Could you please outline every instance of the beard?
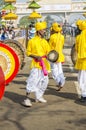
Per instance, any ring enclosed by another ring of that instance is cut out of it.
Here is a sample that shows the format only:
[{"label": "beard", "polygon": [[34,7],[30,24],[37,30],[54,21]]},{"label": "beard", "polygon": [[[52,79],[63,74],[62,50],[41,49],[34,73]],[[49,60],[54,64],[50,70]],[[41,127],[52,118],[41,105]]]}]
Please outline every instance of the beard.
[{"label": "beard", "polygon": [[42,33],[39,31],[38,34],[42,37],[40,38],[44,38],[46,36],[46,32]]}]

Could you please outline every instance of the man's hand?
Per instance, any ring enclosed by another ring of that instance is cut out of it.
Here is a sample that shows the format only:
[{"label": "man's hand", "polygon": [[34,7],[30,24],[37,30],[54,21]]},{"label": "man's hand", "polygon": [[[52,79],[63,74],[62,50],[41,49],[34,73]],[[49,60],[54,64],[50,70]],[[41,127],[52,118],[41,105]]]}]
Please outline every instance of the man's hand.
[{"label": "man's hand", "polygon": [[39,61],[41,60],[41,57],[40,56],[36,56],[35,59]]},{"label": "man's hand", "polygon": [[41,60],[41,57],[39,56],[34,55],[30,55],[30,57],[35,59],[39,61]]}]

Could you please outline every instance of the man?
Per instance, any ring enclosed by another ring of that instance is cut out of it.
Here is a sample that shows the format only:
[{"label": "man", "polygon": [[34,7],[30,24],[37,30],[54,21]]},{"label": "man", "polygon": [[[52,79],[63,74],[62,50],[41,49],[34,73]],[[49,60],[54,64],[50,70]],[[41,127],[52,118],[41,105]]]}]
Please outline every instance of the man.
[{"label": "man", "polygon": [[26,52],[27,56],[31,57],[32,59],[31,65],[31,69],[30,74],[27,80],[26,91],[26,98],[22,104],[25,106],[29,107],[33,105],[32,104],[29,98],[29,94],[32,92],[36,93],[35,94],[36,100],[38,102],[45,103],[47,102],[43,97],[45,91],[48,85],[48,73],[50,70],[50,65],[47,59],[46,60],[46,55],[49,53],[50,49],[50,47],[48,43],[44,38],[44,37],[46,30],[45,30],[47,26],[46,23],[47,22],[37,22],[35,26],[36,32],[36,34],[34,38],[30,39],[28,43]]},{"label": "man", "polygon": [[77,54],[77,58],[75,66],[75,69],[79,70],[78,71],[78,79],[79,87],[81,91],[81,95],[80,102],[86,102],[86,21],[82,21],[79,25],[79,27],[81,31],[81,32],[76,38],[75,47]]},{"label": "man", "polygon": [[80,28],[79,27],[79,26],[82,21],[82,19],[81,21],[80,19],[76,21],[76,26],[77,26],[75,30],[75,37],[79,35],[81,32]]},{"label": "man", "polygon": [[65,58],[63,53],[62,50],[63,52],[64,41],[64,37],[61,33],[62,29],[58,23],[54,22],[51,27],[51,33],[52,31],[49,42],[51,49],[51,50],[55,50],[59,53],[59,57],[56,63],[51,63],[51,69],[52,75],[57,84],[58,88],[57,91],[60,91],[62,87],[63,87],[65,82],[65,78],[63,72],[62,66],[62,62],[64,62]]},{"label": "man", "polygon": [[33,24],[30,24],[29,27],[28,35],[29,39],[33,38],[34,37],[36,32],[35,28]]}]

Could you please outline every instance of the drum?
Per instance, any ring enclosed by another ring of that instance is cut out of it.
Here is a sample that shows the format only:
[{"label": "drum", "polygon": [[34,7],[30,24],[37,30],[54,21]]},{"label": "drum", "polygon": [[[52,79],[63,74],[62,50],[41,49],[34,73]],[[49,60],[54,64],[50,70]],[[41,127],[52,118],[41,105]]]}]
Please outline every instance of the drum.
[{"label": "drum", "polygon": [[74,65],[75,65],[77,57],[77,53],[75,49],[75,44],[73,44],[71,51],[71,59]]},{"label": "drum", "polygon": [[1,100],[4,94],[5,88],[5,78],[4,73],[1,66],[0,67],[0,100]]},{"label": "drum", "polygon": [[0,64],[1,68],[3,71],[5,78],[5,83],[6,85],[9,84],[9,81],[10,83],[17,74],[19,70],[19,59],[17,55],[13,49],[7,45],[2,42],[0,42]]},{"label": "drum", "polygon": [[47,58],[50,62],[56,62],[57,61],[59,57],[59,53],[57,51],[53,50],[52,50],[48,53]]},{"label": "drum", "polygon": [[11,39],[7,39],[9,40],[5,40],[4,43],[8,45],[15,51],[18,56],[20,64],[20,69],[24,69],[23,68],[25,64],[25,50],[21,43],[18,42],[18,41]]}]

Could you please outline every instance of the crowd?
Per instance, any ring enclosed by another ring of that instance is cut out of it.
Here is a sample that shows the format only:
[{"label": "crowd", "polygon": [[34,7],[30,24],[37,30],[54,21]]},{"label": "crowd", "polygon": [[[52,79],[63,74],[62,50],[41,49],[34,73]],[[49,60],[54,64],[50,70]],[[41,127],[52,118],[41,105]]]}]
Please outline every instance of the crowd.
[{"label": "crowd", "polygon": [[[56,22],[52,23],[50,30],[51,31],[49,41],[46,40],[45,37],[46,30],[47,26],[46,22],[37,22],[35,25],[35,30],[36,30],[35,34],[33,38],[29,39],[26,51],[26,55],[32,58],[31,63],[31,67],[30,65],[31,70],[29,74],[29,76],[26,82],[26,99],[21,104],[27,107],[31,107],[32,105],[30,98],[30,93],[34,92],[36,102],[46,103],[48,101],[46,100],[45,100],[43,96],[45,92],[49,82],[48,73],[51,72],[53,78],[56,82],[58,88],[57,91],[60,91],[63,87],[65,83],[65,78],[63,70],[62,65],[65,61],[65,56],[63,53],[63,49],[65,41],[64,35],[62,33],[62,27]],[[81,90],[81,98],[78,100],[81,102],[86,102],[86,79],[85,81],[86,73],[86,21],[84,20],[77,20],[76,24],[77,28],[75,39],[75,49],[77,53],[77,58],[76,63],[74,67],[78,70],[78,83]],[[48,53],[52,50],[58,51],[59,57],[56,62],[50,62],[47,58]],[[41,60],[42,60],[44,65],[47,72],[46,76],[45,74],[44,76],[43,69],[41,64]]]},{"label": "crowd", "polygon": [[14,39],[15,35],[15,32],[13,27],[7,27],[7,28],[3,26],[1,27],[0,28],[0,40],[3,41],[7,39]]}]

